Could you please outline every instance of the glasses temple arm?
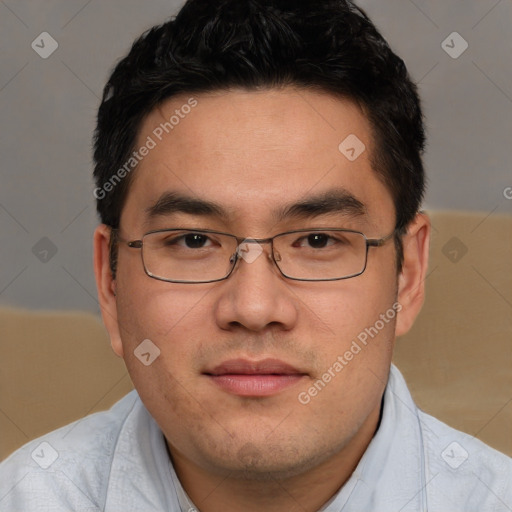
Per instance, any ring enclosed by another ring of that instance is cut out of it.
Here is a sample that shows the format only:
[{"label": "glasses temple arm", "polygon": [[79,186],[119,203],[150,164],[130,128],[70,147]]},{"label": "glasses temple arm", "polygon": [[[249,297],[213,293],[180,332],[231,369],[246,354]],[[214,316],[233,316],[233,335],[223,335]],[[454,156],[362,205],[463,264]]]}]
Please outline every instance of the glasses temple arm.
[{"label": "glasses temple arm", "polygon": [[379,239],[367,239],[367,245],[370,246],[374,247],[378,247],[382,246],[396,234],[397,234],[398,230],[396,228],[395,230],[386,236]]}]

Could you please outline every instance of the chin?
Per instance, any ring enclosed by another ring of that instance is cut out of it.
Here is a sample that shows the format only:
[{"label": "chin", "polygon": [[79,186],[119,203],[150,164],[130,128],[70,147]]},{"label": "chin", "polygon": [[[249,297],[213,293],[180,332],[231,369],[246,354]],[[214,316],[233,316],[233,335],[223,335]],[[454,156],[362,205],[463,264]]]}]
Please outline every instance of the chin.
[{"label": "chin", "polygon": [[210,460],[211,469],[218,473],[222,473],[232,479],[251,481],[269,481],[284,480],[295,477],[309,471],[320,464],[343,448],[338,446],[328,451],[317,444],[309,450],[304,445],[286,446],[282,444],[271,444],[263,438],[260,443],[248,442],[238,449],[228,450]]}]

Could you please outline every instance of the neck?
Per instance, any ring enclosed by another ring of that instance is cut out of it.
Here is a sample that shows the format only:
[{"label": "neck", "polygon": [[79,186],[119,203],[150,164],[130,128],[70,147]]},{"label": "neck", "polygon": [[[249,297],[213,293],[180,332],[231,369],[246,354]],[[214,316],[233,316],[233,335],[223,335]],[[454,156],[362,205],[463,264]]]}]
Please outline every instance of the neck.
[{"label": "neck", "polygon": [[198,466],[168,445],[175,470],[185,491],[198,509],[202,512],[259,512],[263,509],[267,512],[316,512],[335,495],[351,476],[377,429],[380,416],[380,406],[370,414],[361,427],[344,448],[316,466],[295,476],[287,478],[276,478],[270,477],[263,480],[240,479],[214,473]]}]

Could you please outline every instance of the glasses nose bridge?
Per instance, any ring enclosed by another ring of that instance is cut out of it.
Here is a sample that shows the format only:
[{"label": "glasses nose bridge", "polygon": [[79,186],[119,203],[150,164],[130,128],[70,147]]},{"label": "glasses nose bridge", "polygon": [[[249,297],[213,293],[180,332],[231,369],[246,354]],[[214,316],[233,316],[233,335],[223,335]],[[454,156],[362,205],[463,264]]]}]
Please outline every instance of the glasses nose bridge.
[{"label": "glasses nose bridge", "polygon": [[[280,261],[280,255],[275,253],[274,244],[274,237],[264,238],[252,238],[248,237],[243,239],[241,238],[237,238],[237,246],[236,250],[231,259],[235,264],[238,259],[243,259],[248,262],[251,262],[255,260],[246,256],[251,250],[247,248],[246,244],[253,244],[259,247],[259,246],[263,245],[270,244],[270,251],[264,251],[263,247],[260,251],[266,253],[267,257],[272,263],[277,264],[277,261]],[[260,252],[256,250],[258,256]],[[236,257],[235,261],[233,261],[233,257]]]},{"label": "glasses nose bridge", "polygon": [[237,241],[239,245],[242,243],[250,243],[265,244],[269,243],[272,244],[275,237],[261,238],[253,238],[249,237],[243,238],[237,237]]}]

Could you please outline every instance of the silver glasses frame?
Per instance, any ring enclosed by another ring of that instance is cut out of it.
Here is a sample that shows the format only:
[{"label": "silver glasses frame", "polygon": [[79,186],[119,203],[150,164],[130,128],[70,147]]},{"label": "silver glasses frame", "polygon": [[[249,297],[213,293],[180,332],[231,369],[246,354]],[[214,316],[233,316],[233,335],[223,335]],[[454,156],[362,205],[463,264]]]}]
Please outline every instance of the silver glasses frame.
[{"label": "silver glasses frame", "polygon": [[[135,249],[141,249],[141,258],[143,267],[146,274],[151,278],[166,282],[182,284],[202,284],[218,282],[228,279],[233,272],[238,262],[241,258],[239,254],[239,248],[241,243],[256,243],[261,245],[270,243],[271,250],[269,255],[283,277],[291,280],[307,282],[336,281],[353,278],[363,274],[367,267],[368,257],[368,251],[370,247],[381,247],[397,233],[397,228],[383,238],[367,238],[365,234],[359,231],[355,230],[340,228],[323,227],[319,228],[312,227],[302,229],[289,231],[277,234],[272,237],[258,239],[256,238],[244,238],[228,233],[207,229],[173,228],[160,229],[147,232],[143,235],[141,239],[133,240],[124,240],[117,236],[117,240],[125,244],[130,248]],[[186,231],[192,233],[208,233],[227,236],[237,241],[237,249],[230,258],[231,267],[228,273],[224,277],[212,280],[192,281],[176,280],[165,278],[152,274],[147,268],[143,255],[144,237],[155,233],[170,232],[175,231]],[[360,235],[364,238],[366,245],[364,266],[360,272],[337,278],[308,279],[292,277],[286,274],[280,267],[278,262],[280,258],[276,258],[274,247],[274,239],[282,236],[297,233],[314,232],[317,231],[325,231],[346,232]]]}]

